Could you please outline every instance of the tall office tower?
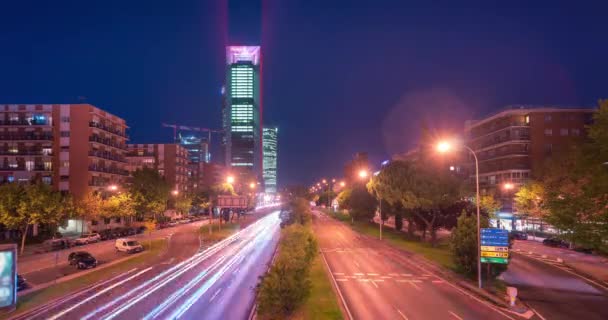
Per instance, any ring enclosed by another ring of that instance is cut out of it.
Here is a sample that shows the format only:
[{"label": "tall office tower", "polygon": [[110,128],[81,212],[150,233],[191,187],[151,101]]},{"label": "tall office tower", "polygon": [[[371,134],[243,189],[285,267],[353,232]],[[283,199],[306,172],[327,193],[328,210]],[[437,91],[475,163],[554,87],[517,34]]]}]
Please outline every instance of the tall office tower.
[{"label": "tall office tower", "polygon": [[176,142],[188,150],[188,156],[189,162],[193,163],[206,162],[208,163],[210,160],[209,145],[205,138],[201,138],[201,133],[187,132],[179,132]]},{"label": "tall office tower", "polygon": [[227,56],[227,75],[225,93],[226,104],[224,116],[229,116],[230,122],[226,123],[228,127],[226,131],[226,166],[241,176],[247,176],[260,177],[262,169],[261,161],[262,145],[260,91],[260,46],[228,46],[226,50]]},{"label": "tall office tower", "polygon": [[277,193],[277,166],[278,142],[277,138],[278,134],[278,127],[263,127],[263,175],[265,190],[266,193]]}]

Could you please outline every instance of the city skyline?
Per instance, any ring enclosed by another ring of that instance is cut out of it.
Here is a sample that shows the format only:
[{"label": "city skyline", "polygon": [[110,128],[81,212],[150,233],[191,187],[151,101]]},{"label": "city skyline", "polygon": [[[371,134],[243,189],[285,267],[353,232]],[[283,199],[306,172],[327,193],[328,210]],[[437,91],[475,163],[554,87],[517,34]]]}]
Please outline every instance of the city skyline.
[{"label": "city skyline", "polygon": [[[15,48],[36,47],[38,54],[10,50],[4,53],[0,65],[8,76],[0,81],[0,95],[3,103],[90,103],[127,120],[131,127],[132,143],[172,143],[171,131],[160,126],[164,122],[221,129],[221,87],[225,81],[225,45],[262,45],[264,52],[264,79],[273,83],[264,87],[264,121],[281,125],[281,156],[278,164],[282,185],[309,183],[308,173],[321,168],[321,175],[336,175],[342,163],[358,151],[367,151],[373,164],[414,146],[418,133],[417,124],[429,119],[437,120],[436,128],[452,127],[461,132],[464,120],[477,118],[511,104],[594,106],[607,84],[602,75],[607,72],[605,64],[591,65],[587,61],[596,61],[608,53],[607,44],[592,39],[601,37],[605,30],[593,21],[601,21],[602,4],[576,7],[550,5],[554,10],[539,10],[516,5],[499,8],[475,1],[475,10],[429,4],[411,5],[387,1],[370,7],[357,1],[329,6],[314,0],[302,6],[286,5],[284,11],[276,1],[183,2],[181,6],[166,8],[161,3],[152,1],[141,7],[134,3],[124,4],[126,12],[141,12],[141,15],[113,14],[111,5],[99,5],[92,11],[85,6],[59,2],[51,6],[28,7],[14,2],[3,13],[2,26],[5,36],[5,46]],[[11,12],[24,12],[29,23],[17,20]],[[90,12],[87,20],[62,18],[80,16],[79,12]],[[212,157],[219,159],[219,142],[211,150]],[[306,154],[319,154],[318,158],[304,162]],[[567,27],[561,23],[566,15],[571,20]],[[105,50],[91,59],[100,47]],[[114,24],[104,18],[111,14]]]}]

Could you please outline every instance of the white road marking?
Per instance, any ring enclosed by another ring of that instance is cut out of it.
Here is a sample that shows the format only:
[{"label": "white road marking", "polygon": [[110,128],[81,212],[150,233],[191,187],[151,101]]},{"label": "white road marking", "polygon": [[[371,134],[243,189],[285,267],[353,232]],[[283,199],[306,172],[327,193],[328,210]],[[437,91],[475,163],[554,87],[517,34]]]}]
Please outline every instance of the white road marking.
[{"label": "white road marking", "polygon": [[539,312],[534,309],[535,308],[530,307],[531,310],[540,318],[542,319],[540,320],[545,320],[547,319],[543,317]]},{"label": "white road marking", "polygon": [[380,282],[384,282],[384,280],[382,279],[375,279],[371,281]]},{"label": "white road marking", "polygon": [[367,282],[370,280],[368,279],[356,279],[360,282]]},{"label": "white road marking", "polygon": [[411,274],[410,274],[405,273],[401,274],[401,276],[408,277],[413,275]]},{"label": "white road marking", "polygon": [[344,275],[344,273],[340,272],[335,272],[332,274],[337,275]]},{"label": "white road marking", "polygon": [[372,281],[371,279],[371,283],[377,288],[378,288],[378,286],[373,279]]},{"label": "white road marking", "polygon": [[462,318],[453,312],[452,311],[448,311],[450,314],[451,315],[457,319],[459,320],[463,320],[463,318]]},{"label": "white road marking", "polygon": [[393,277],[389,276],[381,276],[381,278],[386,279],[390,279]]},{"label": "white road marking", "polygon": [[354,273],[354,275],[362,276],[365,274],[363,273]]},{"label": "white road marking", "polygon": [[359,269],[360,267],[360,266],[358,262],[354,261],[354,263]]},{"label": "white road marking", "polygon": [[367,273],[368,276],[378,276],[378,274],[376,273]]},{"label": "white road marking", "polygon": [[444,282],[441,280],[432,280],[432,284],[433,283],[439,284]]},{"label": "white road marking", "polygon": [[390,276],[396,276],[394,277],[400,276],[396,273],[389,273]]},{"label": "white road marking", "polygon": [[410,285],[411,285],[415,288],[420,291],[421,290],[419,286],[414,283],[413,281],[409,281]]},{"label": "white road marking", "polygon": [[210,299],[209,302],[210,300],[210,302],[214,300],[217,295],[222,291],[222,288],[219,288],[213,295]]},{"label": "white road marking", "polygon": [[347,279],[335,279],[337,281],[342,282],[346,282],[349,280]]},{"label": "white road marking", "polygon": [[408,319],[398,308],[397,311],[402,318],[406,320],[408,320]]}]

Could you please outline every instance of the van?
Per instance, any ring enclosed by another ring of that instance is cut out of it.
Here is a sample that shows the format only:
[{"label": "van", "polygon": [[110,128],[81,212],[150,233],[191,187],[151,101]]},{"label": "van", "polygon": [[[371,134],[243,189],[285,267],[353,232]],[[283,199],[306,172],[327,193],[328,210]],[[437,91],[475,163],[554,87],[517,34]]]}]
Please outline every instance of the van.
[{"label": "van", "polygon": [[115,244],[115,248],[117,252],[120,251],[130,253],[140,252],[143,251],[143,247],[138,241],[131,239],[123,238],[119,238],[121,239],[116,239]]}]

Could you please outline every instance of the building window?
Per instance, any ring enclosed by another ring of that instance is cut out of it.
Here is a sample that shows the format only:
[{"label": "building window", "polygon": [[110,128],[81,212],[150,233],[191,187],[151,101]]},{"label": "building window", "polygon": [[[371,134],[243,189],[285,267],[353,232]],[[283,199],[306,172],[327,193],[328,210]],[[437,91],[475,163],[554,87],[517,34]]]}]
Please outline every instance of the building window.
[{"label": "building window", "polygon": [[566,128],[561,128],[560,131],[560,135],[563,136],[568,136],[568,129]]},{"label": "building window", "polygon": [[544,121],[547,122],[551,122],[552,120],[552,115],[545,115],[544,117]]},{"label": "building window", "polygon": [[60,149],[62,152],[66,152],[69,151],[69,146],[61,146]]},{"label": "building window", "polygon": [[70,137],[70,132],[68,131],[61,131],[60,134],[61,137]]},{"label": "building window", "polygon": [[545,129],[544,132],[545,136],[552,136],[552,129]]},{"label": "building window", "polygon": [[8,176],[7,179],[8,182],[14,182],[15,178],[14,180],[14,176]]},{"label": "building window", "polygon": [[33,171],[34,167],[34,161],[30,160],[29,160],[25,162],[25,165],[26,171]]},{"label": "building window", "polygon": [[42,148],[42,154],[46,156],[47,156],[51,155],[52,151],[52,148],[44,147],[46,148]]},{"label": "building window", "polygon": [[525,124],[529,124],[530,122],[530,117],[531,116],[527,115],[525,117]]},{"label": "building window", "polygon": [[44,169],[45,171],[49,171],[52,170],[52,162],[50,161],[45,161],[44,164]]},{"label": "building window", "polygon": [[545,144],[544,147],[545,154],[550,155],[552,154],[553,148],[552,144]]},{"label": "building window", "polygon": [[10,146],[8,151],[10,152],[8,153],[15,153],[15,154],[19,152],[18,147],[16,146]]},{"label": "building window", "polygon": [[52,183],[52,178],[48,176],[44,176],[46,177],[42,177],[42,181],[44,184],[51,185]]},{"label": "building window", "polygon": [[580,130],[577,128],[573,128],[575,129],[571,129],[571,135],[574,136],[580,136]]},{"label": "building window", "polygon": [[69,161],[65,160],[67,161],[61,161],[61,167],[69,168]]},{"label": "building window", "polygon": [[69,117],[63,116],[65,117],[61,117],[61,122],[65,123],[69,123],[70,121],[70,117]]},{"label": "building window", "polygon": [[69,176],[65,175],[61,175],[63,176],[60,176],[60,180],[63,181],[67,181],[69,180]]}]

